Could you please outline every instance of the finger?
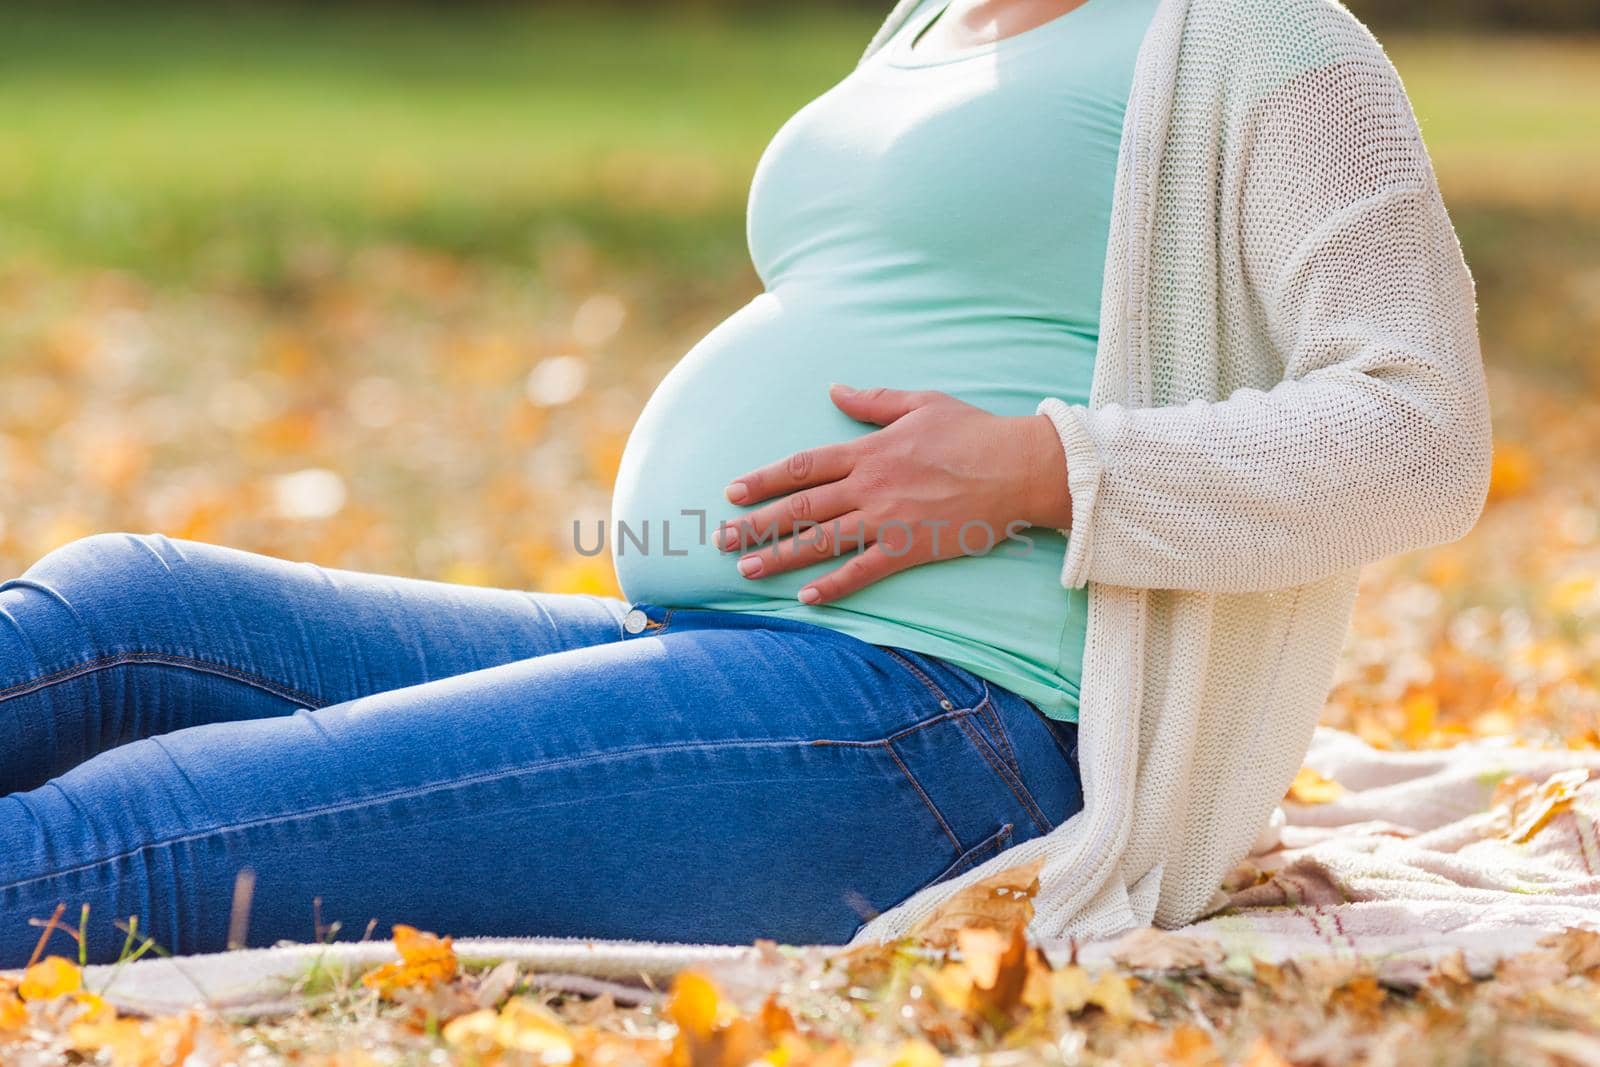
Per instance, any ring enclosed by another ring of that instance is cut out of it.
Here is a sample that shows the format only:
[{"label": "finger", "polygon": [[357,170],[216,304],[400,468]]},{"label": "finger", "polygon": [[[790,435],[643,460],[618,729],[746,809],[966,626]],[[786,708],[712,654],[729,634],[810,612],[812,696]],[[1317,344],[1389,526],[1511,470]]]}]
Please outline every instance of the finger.
[{"label": "finger", "polygon": [[782,460],[741,476],[729,484],[725,490],[726,499],[735,504],[752,504],[776,496],[817,485],[838,481],[850,473],[855,463],[855,450],[850,441],[801,451]]},{"label": "finger", "polygon": [[866,550],[852,557],[839,567],[803,587],[797,596],[801,602],[812,606],[833,602],[891,575],[919,564],[924,561],[912,553],[897,555],[891,553],[881,544],[875,544]]},{"label": "finger", "polygon": [[841,411],[858,421],[884,426],[925,405],[942,395],[936,392],[899,390],[880,387],[858,390],[848,386],[836,384],[830,387],[830,398]]},{"label": "finger", "polygon": [[751,579],[764,578],[814,565],[827,560],[839,558],[869,546],[872,542],[863,512],[851,512],[835,520],[802,530],[760,551],[741,557],[737,564],[740,575]]},{"label": "finger", "polygon": [[720,524],[713,538],[716,547],[726,552],[772,544],[801,530],[834,520],[851,511],[856,505],[853,489],[844,482],[836,481],[818,487],[790,494],[753,511]]}]

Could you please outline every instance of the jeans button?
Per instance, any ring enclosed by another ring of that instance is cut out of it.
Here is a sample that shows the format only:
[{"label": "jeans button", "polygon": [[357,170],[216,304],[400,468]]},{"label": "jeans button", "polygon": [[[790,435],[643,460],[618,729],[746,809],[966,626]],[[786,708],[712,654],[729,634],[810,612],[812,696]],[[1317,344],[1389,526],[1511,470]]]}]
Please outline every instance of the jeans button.
[{"label": "jeans button", "polygon": [[644,631],[648,621],[648,617],[645,612],[636,608],[628,612],[623,619],[623,628],[627,633],[636,635]]}]

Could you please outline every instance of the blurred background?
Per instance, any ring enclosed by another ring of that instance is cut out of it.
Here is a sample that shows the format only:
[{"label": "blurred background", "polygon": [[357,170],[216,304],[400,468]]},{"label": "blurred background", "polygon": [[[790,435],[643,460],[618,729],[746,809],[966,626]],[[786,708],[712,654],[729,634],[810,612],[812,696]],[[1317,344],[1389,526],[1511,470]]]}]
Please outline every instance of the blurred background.
[{"label": "blurred background", "polygon": [[[0,7],[0,574],[13,575],[49,549],[90,531],[152,530],[332,565],[511,587],[612,592],[609,564],[571,551],[573,518],[602,516],[625,435],[653,385],[695,339],[760,290],[744,249],[744,199],[758,154],[785,118],[848,72],[890,3],[697,2],[623,5],[35,3]],[[1478,285],[1498,438],[1493,498],[1481,526],[1463,542],[1370,567],[1329,719],[1382,744],[1433,745],[1476,734],[1520,733],[1600,745],[1600,249],[1600,7],[1591,0],[1360,0],[1410,91]]]}]

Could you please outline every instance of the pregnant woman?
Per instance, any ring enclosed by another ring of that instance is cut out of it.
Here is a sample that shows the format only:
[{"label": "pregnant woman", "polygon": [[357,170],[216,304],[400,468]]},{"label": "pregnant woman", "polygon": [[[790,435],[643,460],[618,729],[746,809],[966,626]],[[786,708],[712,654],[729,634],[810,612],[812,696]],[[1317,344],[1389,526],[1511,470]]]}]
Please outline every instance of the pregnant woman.
[{"label": "pregnant woman", "polygon": [[1471,283],[1403,89],[1376,42],[1332,0],[900,0],[852,71],[778,130],[753,176],[747,236],[765,290],[695,345],[653,394],[628,444],[607,528],[625,599],[486,590],[339,571],[152,535],[102,534],[53,551],[0,593],[0,966],[22,963],[59,906],[98,960],[115,956],[129,921],[173,952],[346,935],[402,921],[457,934],[834,943],[896,936],[960,886],[1016,862],[1043,858],[1036,933],[1091,935],[1203,915],[1227,870],[1264,831],[1309,742],[1347,625],[1361,564],[1466,533],[1485,497],[1491,442]]}]

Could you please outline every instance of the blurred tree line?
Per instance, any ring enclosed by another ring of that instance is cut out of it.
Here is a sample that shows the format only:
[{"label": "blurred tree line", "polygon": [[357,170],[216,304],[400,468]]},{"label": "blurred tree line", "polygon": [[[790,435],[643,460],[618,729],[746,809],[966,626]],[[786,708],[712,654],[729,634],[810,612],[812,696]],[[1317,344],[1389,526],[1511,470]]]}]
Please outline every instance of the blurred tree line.
[{"label": "blurred tree line", "polygon": [[[1376,27],[1493,28],[1513,30],[1565,30],[1600,29],[1600,0],[1344,0],[1347,6],[1365,22]],[[756,11],[763,9],[794,6],[794,0],[679,0],[671,5],[694,7],[704,10]],[[887,11],[893,0],[821,0],[825,3],[862,9]],[[662,0],[632,0],[636,3],[654,4]],[[594,0],[570,0],[590,7]]]},{"label": "blurred tree line", "polygon": [[1518,30],[1555,30],[1600,29],[1600,0],[1400,0],[1346,0],[1347,6],[1364,21],[1374,26],[1437,27],[1487,27]]}]

